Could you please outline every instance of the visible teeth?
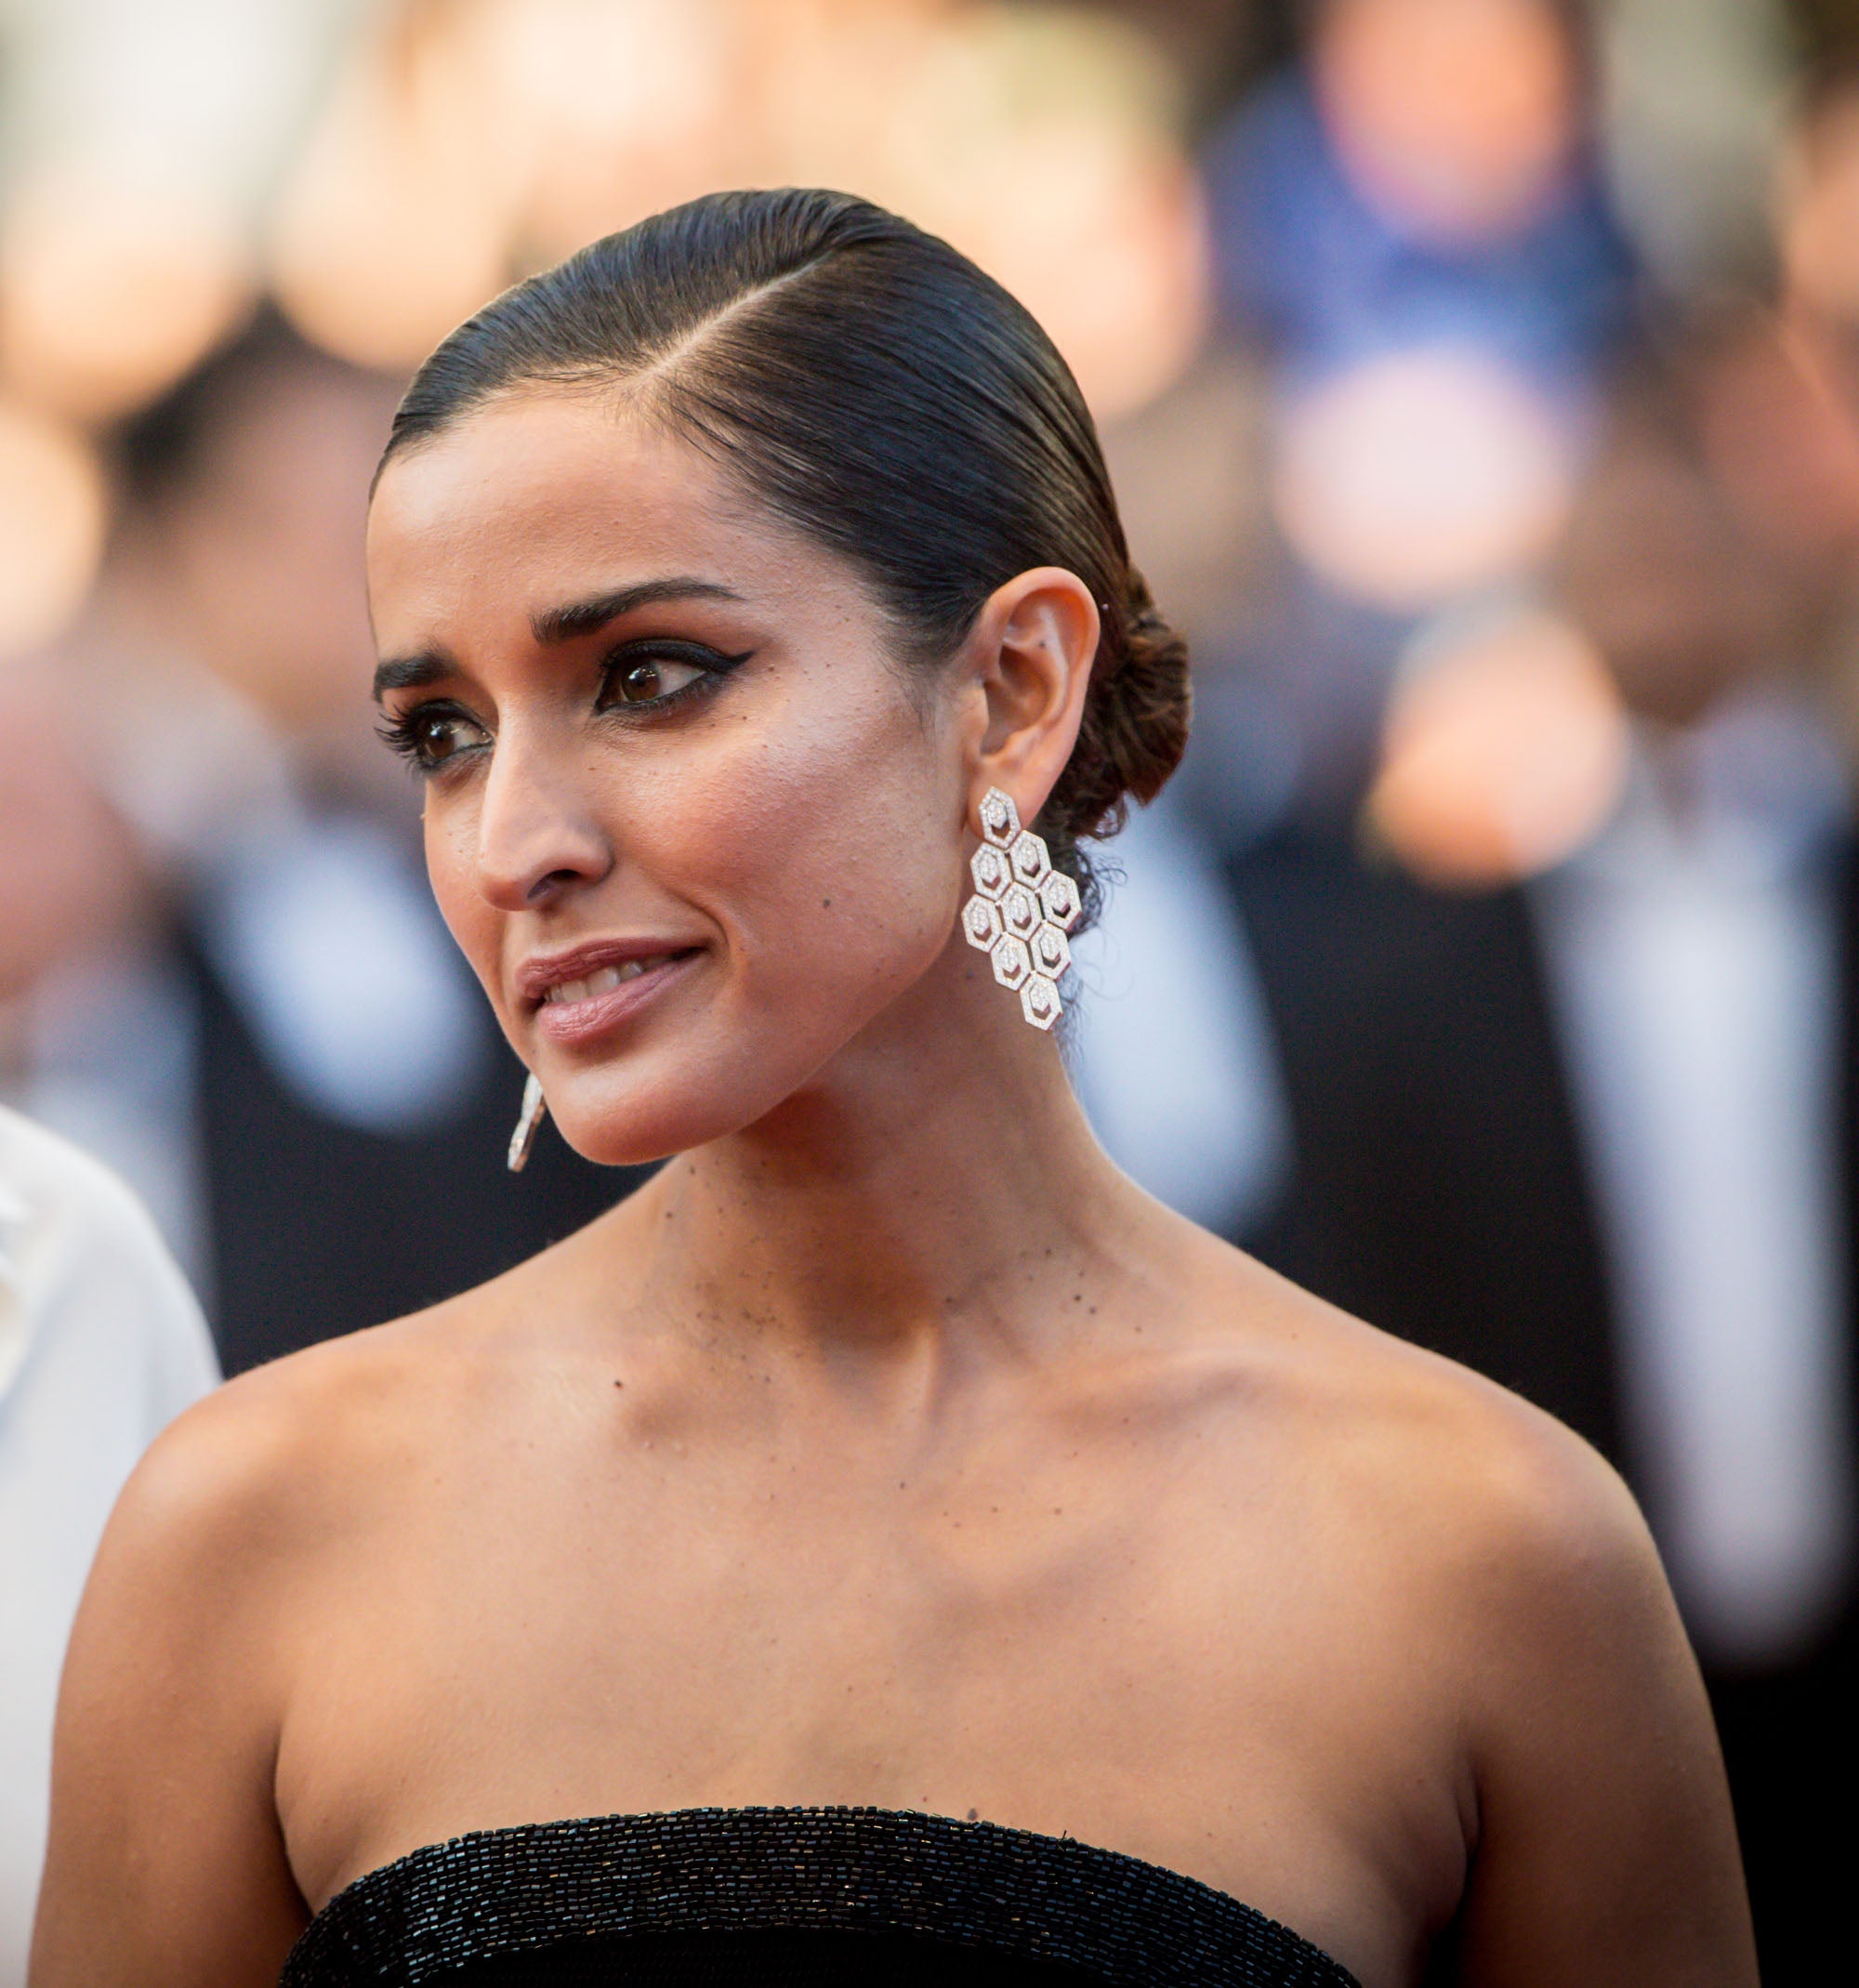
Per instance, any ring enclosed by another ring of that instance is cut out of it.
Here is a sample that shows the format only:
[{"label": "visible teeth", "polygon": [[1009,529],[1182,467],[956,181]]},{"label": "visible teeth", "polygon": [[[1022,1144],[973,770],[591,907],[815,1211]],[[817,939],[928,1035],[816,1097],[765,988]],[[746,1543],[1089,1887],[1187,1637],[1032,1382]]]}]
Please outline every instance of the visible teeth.
[{"label": "visible teeth", "polygon": [[543,999],[547,1005],[570,1005],[611,992],[623,982],[638,978],[647,971],[668,962],[673,955],[664,955],[626,961],[617,966],[601,967],[585,978],[558,983],[547,990]]}]

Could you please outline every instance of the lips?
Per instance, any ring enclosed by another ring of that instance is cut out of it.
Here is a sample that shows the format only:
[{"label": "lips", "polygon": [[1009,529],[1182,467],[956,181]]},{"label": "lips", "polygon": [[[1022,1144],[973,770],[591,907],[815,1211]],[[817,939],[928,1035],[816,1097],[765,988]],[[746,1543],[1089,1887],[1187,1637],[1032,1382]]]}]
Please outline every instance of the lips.
[{"label": "lips", "polygon": [[542,1034],[562,1045],[587,1042],[608,1033],[643,1008],[702,955],[702,947],[666,945],[665,941],[612,941],[523,963],[515,976],[519,992],[531,1006],[534,1024]]},{"label": "lips", "polygon": [[668,952],[598,968],[585,977],[557,982],[547,989],[541,997],[543,1006],[571,1006],[613,991],[624,983],[669,964],[681,955],[676,952]]}]

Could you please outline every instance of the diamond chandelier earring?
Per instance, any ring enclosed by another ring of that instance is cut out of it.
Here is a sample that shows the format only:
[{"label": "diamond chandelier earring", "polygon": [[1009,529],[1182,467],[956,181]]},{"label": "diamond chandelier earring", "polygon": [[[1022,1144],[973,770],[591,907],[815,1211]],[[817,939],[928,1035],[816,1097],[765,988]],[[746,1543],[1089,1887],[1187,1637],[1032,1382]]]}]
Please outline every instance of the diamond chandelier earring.
[{"label": "diamond chandelier earring", "polygon": [[1063,1011],[1058,982],[1072,963],[1067,934],[1080,915],[1081,899],[1073,878],[1052,868],[1046,840],[1022,825],[1014,799],[1000,789],[990,787],[978,808],[983,840],[969,863],[976,890],[963,908],[962,922],[967,942],[988,955],[998,984],[1019,994],[1025,1021],[1042,1032],[1050,1030]]},{"label": "diamond chandelier earring", "polygon": [[510,1139],[507,1158],[508,1170],[513,1173],[521,1172],[528,1162],[541,1124],[547,1112],[540,1080],[532,1073],[527,1075],[520,1116]]}]

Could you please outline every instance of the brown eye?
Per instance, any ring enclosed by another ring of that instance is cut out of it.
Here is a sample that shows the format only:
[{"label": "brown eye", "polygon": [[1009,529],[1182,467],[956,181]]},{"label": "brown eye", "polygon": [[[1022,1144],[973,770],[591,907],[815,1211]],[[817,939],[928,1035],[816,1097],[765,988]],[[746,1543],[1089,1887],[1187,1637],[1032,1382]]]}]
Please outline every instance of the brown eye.
[{"label": "brown eye", "polygon": [[402,715],[389,718],[379,730],[384,741],[423,772],[434,773],[461,754],[489,745],[491,738],[483,727],[460,709],[442,704],[421,706]]},{"label": "brown eye", "polygon": [[469,720],[453,714],[434,713],[415,718],[412,730],[415,757],[425,768],[433,769],[446,762],[462,749],[483,738],[482,729]]},{"label": "brown eye", "polygon": [[[718,665],[709,661],[709,652],[689,660],[662,652],[622,659],[611,665],[600,701],[603,708],[613,708],[622,704],[639,706],[666,704],[679,692],[704,677],[718,675]],[[726,667],[732,659],[719,659]]]}]

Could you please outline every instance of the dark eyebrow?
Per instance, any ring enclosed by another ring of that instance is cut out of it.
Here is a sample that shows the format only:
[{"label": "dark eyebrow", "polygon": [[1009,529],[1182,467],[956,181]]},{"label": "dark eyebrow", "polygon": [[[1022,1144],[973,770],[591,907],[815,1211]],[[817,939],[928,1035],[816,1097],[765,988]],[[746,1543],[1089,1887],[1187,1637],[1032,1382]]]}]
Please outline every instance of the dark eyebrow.
[{"label": "dark eyebrow", "polygon": [[373,682],[373,697],[377,704],[388,691],[416,688],[457,674],[453,659],[442,651],[433,650],[408,656],[383,660],[376,667]]},{"label": "dark eyebrow", "polygon": [[697,599],[739,601],[744,598],[724,585],[689,577],[673,577],[642,583],[532,615],[532,629],[537,643],[551,646],[594,633],[614,619],[639,607],[667,601]]},{"label": "dark eyebrow", "polygon": [[[619,617],[640,607],[666,601],[699,599],[741,601],[743,597],[726,586],[692,577],[673,577],[638,584],[532,615],[532,632],[538,644],[551,647],[595,632]],[[374,674],[373,695],[378,703],[387,691],[417,688],[459,673],[454,660],[441,649],[382,661]]]}]

